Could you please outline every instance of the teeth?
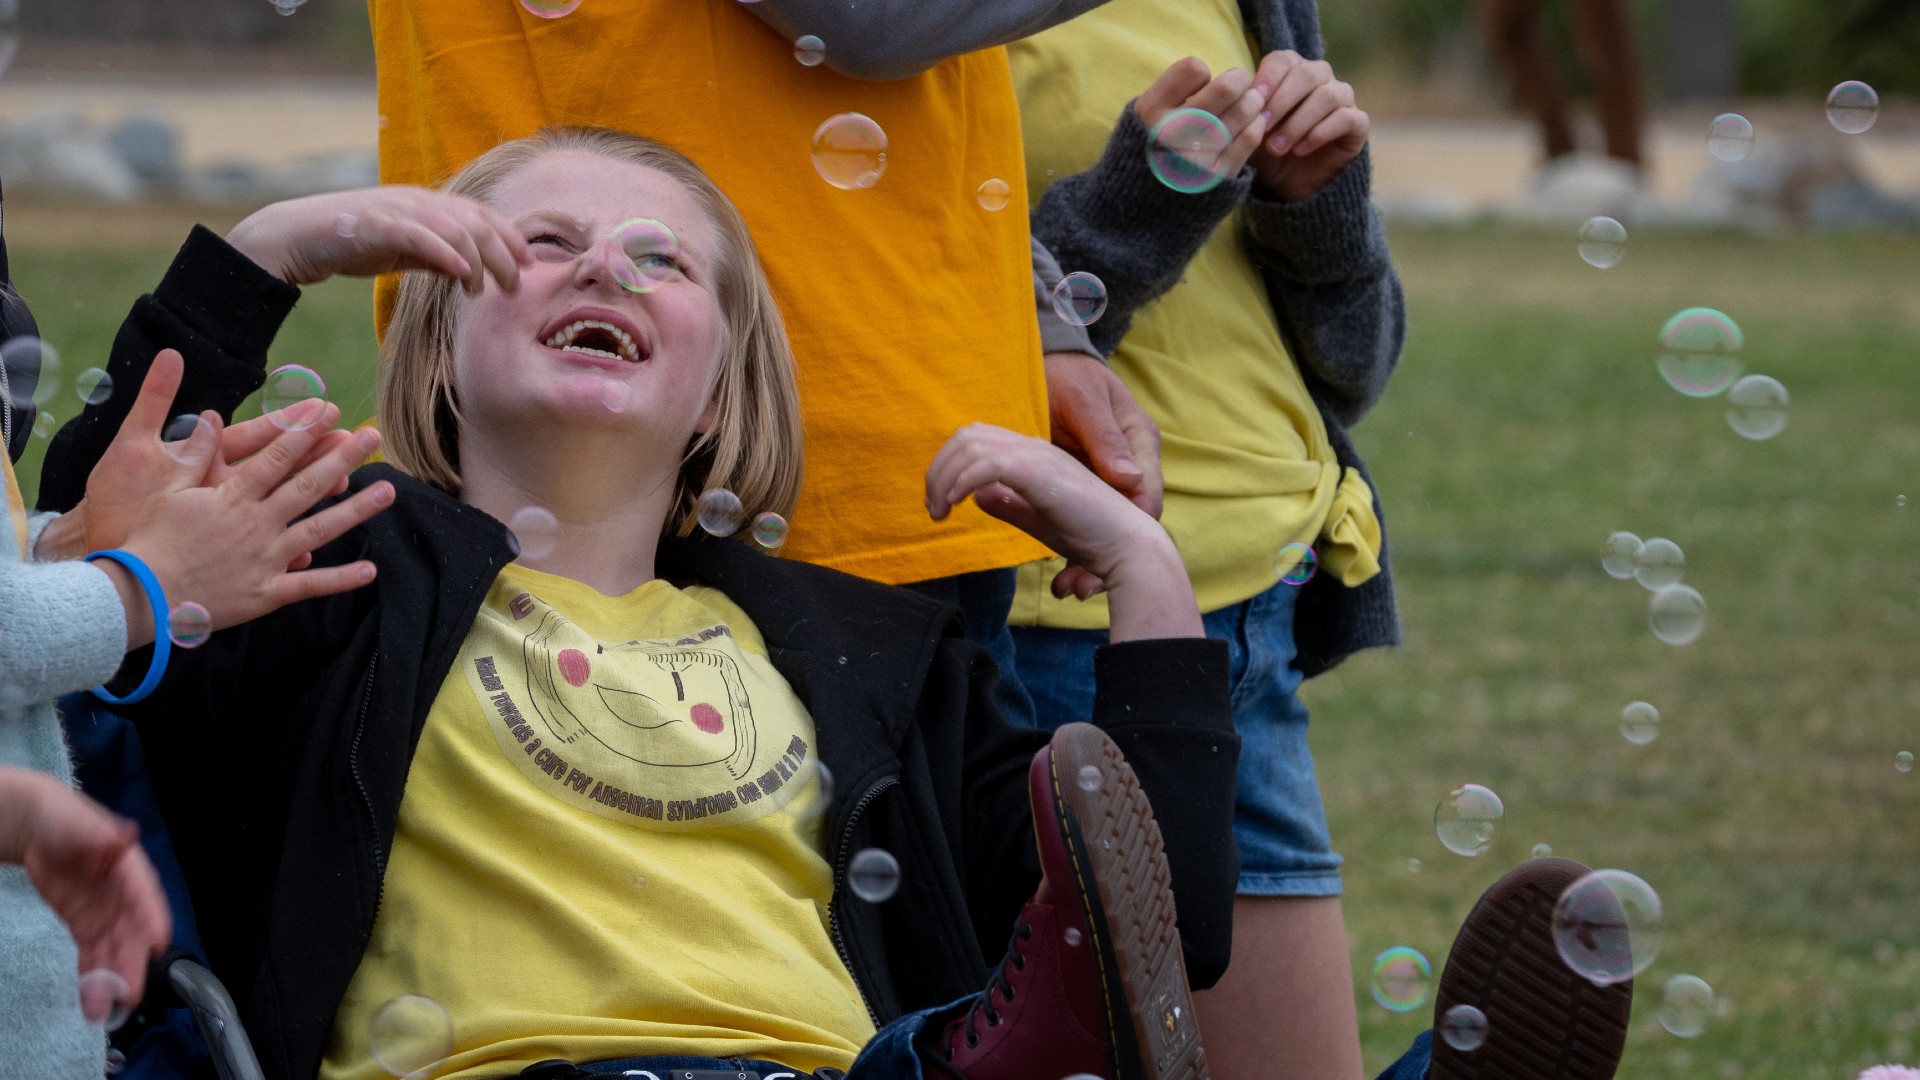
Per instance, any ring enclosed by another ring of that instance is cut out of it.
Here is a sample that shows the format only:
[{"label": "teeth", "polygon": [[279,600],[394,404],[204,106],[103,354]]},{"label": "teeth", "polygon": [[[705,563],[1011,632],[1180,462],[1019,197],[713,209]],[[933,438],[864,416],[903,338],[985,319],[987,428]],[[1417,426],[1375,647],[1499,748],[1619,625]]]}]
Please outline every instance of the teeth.
[{"label": "teeth", "polygon": [[[632,336],[614,324],[598,320],[579,320],[559,329],[546,340],[545,346],[589,355],[620,359],[637,363],[640,359],[640,351]],[[618,344],[618,354],[599,349],[573,344],[585,330],[600,329],[613,337]]]}]

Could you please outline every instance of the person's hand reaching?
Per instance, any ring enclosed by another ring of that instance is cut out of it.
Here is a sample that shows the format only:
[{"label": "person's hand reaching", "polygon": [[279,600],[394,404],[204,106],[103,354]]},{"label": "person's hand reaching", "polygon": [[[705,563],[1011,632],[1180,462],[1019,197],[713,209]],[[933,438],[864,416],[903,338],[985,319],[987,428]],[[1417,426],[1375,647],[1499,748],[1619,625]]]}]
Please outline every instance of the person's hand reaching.
[{"label": "person's hand reaching", "polygon": [[1363,150],[1370,130],[1370,116],[1356,105],[1353,86],[1336,78],[1330,64],[1321,60],[1309,61],[1289,49],[1268,54],[1262,61],[1254,82],[1268,91],[1263,113],[1274,119],[1252,159],[1257,194],[1281,202],[1299,202],[1311,197],[1342,173]]},{"label": "person's hand reaching", "polygon": [[1135,401],[1125,384],[1096,358],[1081,352],[1048,353],[1045,364],[1053,442],[1155,519],[1162,511],[1164,487],[1160,463],[1160,433],[1157,424]]},{"label": "person's hand reaching", "polygon": [[391,185],[290,199],[264,207],[236,225],[227,237],[229,244],[284,281],[297,285],[316,283],[337,274],[364,276],[410,269],[432,270],[459,280],[469,293],[478,293],[489,275],[510,293],[518,288],[519,267],[531,261],[526,241],[507,219],[478,200],[421,187]]}]

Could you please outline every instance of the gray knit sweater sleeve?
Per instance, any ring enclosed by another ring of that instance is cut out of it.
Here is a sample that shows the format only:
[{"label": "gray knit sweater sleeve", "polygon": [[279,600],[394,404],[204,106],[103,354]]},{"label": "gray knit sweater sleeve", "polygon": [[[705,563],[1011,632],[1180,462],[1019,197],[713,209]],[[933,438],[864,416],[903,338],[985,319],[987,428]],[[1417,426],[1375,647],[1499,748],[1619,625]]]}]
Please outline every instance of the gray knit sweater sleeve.
[{"label": "gray knit sweater sleeve", "polygon": [[1044,353],[1075,352],[1086,353],[1104,361],[1105,355],[1093,346],[1087,328],[1062,318],[1053,304],[1053,292],[1065,275],[1055,258],[1037,236],[1030,238],[1036,309]]},{"label": "gray knit sweater sleeve", "polygon": [[863,79],[890,80],[914,76],[950,57],[1019,40],[1098,7],[1107,0],[758,0],[745,8],[791,40],[807,34],[822,39],[826,64],[844,74]]},{"label": "gray knit sweater sleeve", "polygon": [[[11,528],[0,527],[0,722],[13,711],[103,683],[116,672],[126,648],[126,623],[118,592],[104,570],[85,562],[21,563]],[[53,514],[32,515],[29,535],[35,539]]]}]

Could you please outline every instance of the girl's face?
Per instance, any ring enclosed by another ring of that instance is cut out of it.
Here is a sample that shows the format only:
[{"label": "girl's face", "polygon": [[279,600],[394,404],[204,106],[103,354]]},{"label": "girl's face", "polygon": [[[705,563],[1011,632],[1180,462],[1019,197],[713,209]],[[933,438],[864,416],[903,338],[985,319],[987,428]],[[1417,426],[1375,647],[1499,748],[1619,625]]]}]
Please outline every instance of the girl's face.
[{"label": "girl's face", "polygon": [[[506,294],[490,277],[482,294],[463,296],[454,334],[454,374],[463,413],[474,435],[510,440],[564,437],[568,432],[615,429],[634,431],[675,466],[691,437],[703,427],[725,333],[714,280],[719,234],[693,196],[662,172],[578,151],[549,152],[501,181],[488,201],[526,237],[534,262],[522,270],[519,291]],[[652,258],[641,268],[656,286],[646,293],[628,291],[614,275],[620,256],[610,238],[621,223],[644,216],[669,226],[678,241],[677,258]]]}]

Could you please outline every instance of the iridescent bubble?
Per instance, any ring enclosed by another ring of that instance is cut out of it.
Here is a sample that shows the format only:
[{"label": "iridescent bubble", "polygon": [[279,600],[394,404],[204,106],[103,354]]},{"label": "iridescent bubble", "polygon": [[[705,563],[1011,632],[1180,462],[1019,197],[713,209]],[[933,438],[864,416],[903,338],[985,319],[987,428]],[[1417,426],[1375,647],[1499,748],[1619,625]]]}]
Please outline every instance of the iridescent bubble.
[{"label": "iridescent bubble", "polygon": [[1635,565],[1644,548],[1644,542],[1632,532],[1616,531],[1609,535],[1602,548],[1602,566],[1606,573],[1617,580],[1629,580],[1635,577]]},{"label": "iridescent bubble", "polygon": [[1715,117],[1709,124],[1706,142],[1709,153],[1718,160],[1729,163],[1741,161],[1749,155],[1754,143],[1754,129],[1750,121],[1738,114],[1726,113]]},{"label": "iridescent bubble", "polygon": [[319,420],[319,411],[297,410],[292,407],[310,399],[324,399],[326,392],[325,383],[317,373],[301,365],[283,365],[270,372],[261,392],[261,409],[276,427],[289,431],[306,430]]},{"label": "iridescent bubble", "polygon": [[1473,783],[1455,789],[1435,807],[1434,824],[1437,837],[1448,850],[1463,856],[1473,857],[1482,854],[1491,846],[1503,818],[1504,808],[1498,796],[1488,788]]},{"label": "iridescent bubble", "polygon": [[541,18],[551,19],[563,17],[578,9],[583,0],[521,0],[521,6],[531,14]]},{"label": "iridescent bubble", "polygon": [[1546,843],[1543,842],[1534,844],[1530,852],[1530,857],[1536,859],[1550,857],[1553,853],[1552,847]]},{"label": "iridescent bubble", "polygon": [[167,631],[172,645],[189,649],[199,647],[207,641],[213,631],[212,620],[207,610],[200,604],[188,601],[170,607]]},{"label": "iridescent bubble", "polygon": [[1704,630],[1706,619],[1706,604],[1700,593],[1686,585],[1673,585],[1656,591],[1650,600],[1649,625],[1656,638],[1666,644],[1680,646],[1690,644],[1699,638]]},{"label": "iridescent bubble", "polygon": [[602,383],[599,393],[601,404],[609,411],[615,413],[623,413],[629,405],[632,393],[631,387],[623,382],[611,379]]},{"label": "iridescent bubble", "polygon": [[1074,927],[1066,927],[1063,932],[1063,942],[1070,947],[1077,947],[1082,944],[1084,937],[1081,931]]},{"label": "iridescent bubble", "polygon": [[817,66],[825,60],[825,45],[820,37],[813,35],[803,35],[794,41],[794,57],[803,66],[812,67]]},{"label": "iridescent bubble", "polygon": [[514,511],[507,523],[509,544],[519,559],[542,559],[552,554],[559,538],[560,527],[555,515],[543,507],[532,505]]},{"label": "iridescent bubble", "polygon": [[704,491],[696,503],[697,520],[701,528],[711,535],[723,537],[730,536],[739,531],[744,522],[745,514],[744,508],[739,498],[729,490],[721,488]]},{"label": "iridescent bubble", "polygon": [[1584,223],[1579,230],[1577,248],[1580,258],[1589,265],[1601,269],[1608,269],[1618,264],[1624,258],[1627,233],[1623,225],[1611,217],[1597,216]]},{"label": "iridescent bubble", "polygon": [[1675,1036],[1686,1038],[1697,1037],[1703,1033],[1714,1010],[1715,994],[1710,985],[1698,977],[1688,974],[1678,974],[1669,978],[1664,987],[1662,1004],[1658,1007],[1657,1018],[1662,1027]]},{"label": "iridescent bubble", "polygon": [[1010,185],[1002,179],[992,178],[982,183],[977,191],[976,198],[979,206],[988,211],[997,212],[1006,208],[1010,201],[1011,193]]},{"label": "iridescent bubble", "polygon": [[1826,99],[1826,114],[1831,125],[1838,131],[1848,134],[1860,134],[1871,128],[1877,119],[1879,100],[1877,93],[1872,87],[1862,82],[1850,80],[1834,86]]},{"label": "iridescent bubble", "polygon": [[1425,955],[1407,946],[1396,946],[1383,951],[1374,960],[1370,983],[1370,992],[1379,1005],[1395,1013],[1409,1012],[1419,1008],[1427,1001],[1432,972],[1431,966]]},{"label": "iridescent bubble", "polygon": [[1211,189],[1226,179],[1220,160],[1232,141],[1228,128],[1217,116],[1198,108],[1181,108],[1170,113],[1153,127],[1146,147],[1151,172],[1166,186],[1181,193],[1200,193]]},{"label": "iridescent bubble", "polygon": [[1559,898],[1553,915],[1552,931],[1557,951],[1571,970],[1599,986],[1624,982],[1644,971],[1658,954],[1664,927],[1661,899],[1645,881],[1627,871],[1604,869],[1588,873],[1571,884]]},{"label": "iridescent bubble", "polygon": [[33,436],[43,439],[50,439],[57,430],[59,425],[57,417],[54,413],[45,409],[41,409],[36,413],[32,429]]},{"label": "iridescent bubble", "polygon": [[1894,764],[1896,771],[1904,774],[1912,771],[1914,764],[1914,755],[1911,751],[1902,750],[1895,755]]},{"label": "iridescent bubble", "polygon": [[81,372],[75,379],[75,393],[85,406],[95,406],[103,404],[111,398],[114,386],[111,376],[103,368],[91,367]]},{"label": "iridescent bubble", "polygon": [[1725,414],[1728,423],[1736,433],[1747,439],[1758,441],[1770,439],[1780,433],[1787,424],[1789,396],[1785,386],[1767,375],[1753,374],[1739,378],[1727,392],[1727,408]]},{"label": "iridescent bubble", "polygon": [[1442,1017],[1439,1027],[1442,1039],[1453,1049],[1464,1052],[1472,1052],[1484,1045],[1489,1027],[1486,1015],[1478,1008],[1469,1004],[1458,1004],[1449,1009]]},{"label": "iridescent bubble", "polygon": [[883,903],[894,895],[900,883],[901,871],[896,859],[888,852],[874,847],[856,853],[849,864],[847,875],[848,884],[856,896],[869,903]]},{"label": "iridescent bubble", "polygon": [[764,512],[755,517],[750,531],[753,541],[763,548],[770,550],[776,549],[783,545],[787,537],[789,526],[785,518],[774,512]]},{"label": "iridescent bubble", "polygon": [[1647,745],[1656,739],[1659,733],[1660,715],[1657,709],[1649,703],[1642,701],[1634,701],[1625,706],[1621,712],[1619,728],[1624,738],[1633,745]]},{"label": "iridescent bubble", "polygon": [[1276,555],[1276,567],[1281,583],[1293,586],[1303,586],[1317,574],[1317,555],[1309,545],[1299,542],[1290,542],[1282,547]]},{"label": "iridescent bubble", "polygon": [[391,1076],[408,1077],[425,1071],[452,1054],[454,1042],[453,1024],[445,1009],[431,998],[414,994],[404,994],[388,1000],[376,1011],[369,1024],[368,1037],[370,1050],[376,1062]]},{"label": "iridescent bubble", "polygon": [[292,16],[307,0],[272,0],[272,4],[278,14],[282,16]]},{"label": "iridescent bubble", "polygon": [[1663,327],[1659,336],[1660,352],[1657,365],[1663,377],[1672,388],[1690,397],[1710,397],[1724,392],[1741,373],[1744,338],[1739,328],[1726,314],[1710,308],[1690,308],[1675,314]]},{"label": "iridescent bubble", "polygon": [[133,998],[129,984],[118,972],[104,968],[96,968],[80,974],[78,981],[79,1000],[82,1016],[89,1023],[110,1032],[116,1031],[125,1024],[137,1002]]},{"label": "iridescent bubble", "polygon": [[163,445],[170,458],[178,464],[186,465],[201,463],[189,455],[190,438],[202,428],[212,426],[199,415],[183,414],[168,422],[162,432]]},{"label": "iridescent bubble", "polygon": [[650,293],[678,274],[680,266],[680,250],[676,236],[667,225],[653,218],[634,218],[617,225],[609,235],[608,248],[612,276],[622,288],[634,293]]},{"label": "iridescent bubble", "polygon": [[0,344],[0,367],[4,367],[4,385],[14,408],[23,409],[29,406],[44,406],[51,401],[60,384],[61,358],[56,349],[38,337],[19,336]]},{"label": "iridescent bubble", "polygon": [[1055,286],[1052,293],[1053,309],[1062,320],[1076,326],[1087,326],[1098,320],[1105,312],[1108,301],[1107,289],[1102,280],[1090,272],[1078,271],[1065,275]]},{"label": "iridescent bubble", "polygon": [[879,124],[864,114],[850,112],[836,115],[823,122],[814,133],[812,159],[817,172],[830,185],[843,190],[859,190],[873,187],[885,172],[887,165],[888,138]]},{"label": "iridescent bubble", "polygon": [[1102,781],[1102,774],[1100,769],[1096,766],[1090,764],[1080,767],[1076,781],[1081,790],[1091,793],[1098,790]]},{"label": "iridescent bubble", "polygon": [[1655,537],[1646,541],[1634,562],[1633,577],[1645,588],[1656,591],[1667,586],[1679,583],[1684,578],[1686,562],[1684,553],[1678,545],[1668,539]]},{"label": "iridescent bubble", "polygon": [[342,212],[335,218],[335,233],[342,238],[354,238],[357,234],[357,217],[350,213]]}]

